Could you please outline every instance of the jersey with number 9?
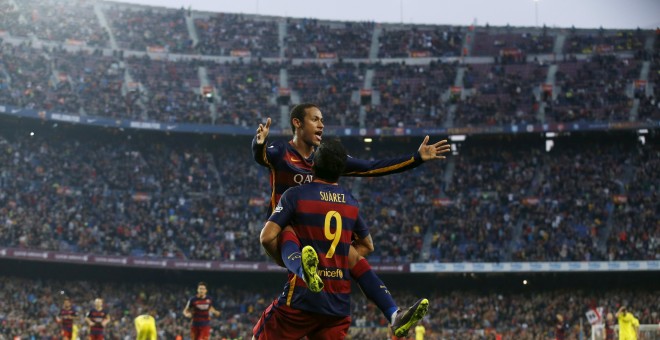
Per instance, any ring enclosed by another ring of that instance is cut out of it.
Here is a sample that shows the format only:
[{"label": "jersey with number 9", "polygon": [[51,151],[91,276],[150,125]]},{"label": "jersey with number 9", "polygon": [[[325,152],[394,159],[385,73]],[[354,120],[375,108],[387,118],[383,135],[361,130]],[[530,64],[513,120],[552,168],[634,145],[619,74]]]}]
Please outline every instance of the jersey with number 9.
[{"label": "jersey with number 9", "polygon": [[301,279],[290,273],[289,278],[280,297],[280,302],[294,308],[324,314],[342,316],[350,315],[350,296],[351,288],[348,261],[348,254],[353,234],[361,238],[367,237],[369,232],[364,222],[359,216],[358,204],[349,191],[337,185],[318,182],[313,182],[308,184],[291,188],[285,191],[269,220],[283,227],[291,224],[303,247],[307,245],[314,247],[319,257],[318,272],[326,286],[320,294],[310,294]]}]

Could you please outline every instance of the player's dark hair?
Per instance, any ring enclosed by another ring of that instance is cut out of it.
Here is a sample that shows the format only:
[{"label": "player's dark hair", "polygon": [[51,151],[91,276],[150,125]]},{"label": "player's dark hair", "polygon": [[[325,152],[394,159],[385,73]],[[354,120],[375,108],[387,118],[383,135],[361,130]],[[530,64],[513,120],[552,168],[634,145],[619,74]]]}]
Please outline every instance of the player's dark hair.
[{"label": "player's dark hair", "polygon": [[337,139],[330,139],[328,140],[324,140],[317,149],[314,155],[314,162],[312,169],[315,177],[322,180],[330,182],[337,182],[338,178],[344,173],[347,157],[347,153],[341,142]]},{"label": "player's dark hair", "polygon": [[320,110],[320,109],[316,104],[310,103],[304,103],[296,105],[291,111],[290,114],[290,123],[292,131],[295,135],[295,127],[293,123],[293,119],[295,118],[301,121],[301,123],[304,122],[304,118],[306,114],[306,110],[309,108],[316,108]]},{"label": "player's dark hair", "polygon": [[208,285],[205,283],[207,282],[201,281],[197,284],[197,287],[202,286],[203,286],[208,289]]}]

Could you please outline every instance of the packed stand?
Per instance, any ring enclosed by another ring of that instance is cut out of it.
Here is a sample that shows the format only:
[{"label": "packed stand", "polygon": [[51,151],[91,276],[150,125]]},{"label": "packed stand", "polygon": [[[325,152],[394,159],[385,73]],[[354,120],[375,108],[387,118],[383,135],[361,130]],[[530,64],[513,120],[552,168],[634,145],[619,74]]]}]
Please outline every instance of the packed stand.
[{"label": "packed stand", "polygon": [[430,57],[455,57],[461,55],[465,33],[461,27],[437,26],[413,26],[395,27],[384,25],[382,32],[379,38],[379,52],[378,56],[381,58],[407,58]]},{"label": "packed stand", "polygon": [[289,87],[307,102],[312,102],[320,106],[326,114],[324,124],[334,126],[359,127],[359,102],[353,101],[353,95],[359,93],[364,84],[365,67],[361,64],[357,65],[350,63],[304,63],[300,65],[291,65],[287,67]]},{"label": "packed stand", "polygon": [[564,53],[573,54],[581,54],[604,53],[627,51],[635,51],[643,49],[648,36],[646,32],[639,29],[632,31],[619,31],[599,29],[600,30],[579,30],[572,28],[566,39],[564,49]]},{"label": "packed stand", "polygon": [[556,99],[552,100],[552,96],[547,96],[547,106],[545,111],[546,121],[551,122],[629,121],[633,98],[627,95],[627,89],[633,86],[634,80],[640,77],[641,63],[633,59],[620,59],[612,55],[595,55],[586,61],[572,61],[560,63],[556,76],[556,87],[561,90],[556,95]]},{"label": "packed stand", "polygon": [[647,145],[635,151],[639,154],[633,160],[634,172],[631,178],[621,180],[626,181],[624,190],[619,191],[614,201],[612,229],[607,243],[608,253],[608,260],[648,260],[655,261],[660,260],[660,205],[659,192],[660,175],[658,171],[660,167],[660,152],[655,146]]},{"label": "packed stand", "polygon": [[109,22],[120,48],[131,50],[157,52],[182,53],[188,53],[193,51],[193,43],[188,31],[185,20],[186,10],[143,9],[139,7],[113,6],[105,9],[105,15]]},{"label": "packed stand", "polygon": [[[22,130],[16,133],[7,133],[1,140],[3,168],[0,177],[0,221],[0,242],[3,246],[84,253],[157,257],[248,261],[265,260],[257,240],[264,218],[262,205],[247,204],[251,197],[264,198],[268,193],[240,189],[242,177],[235,181],[227,177],[227,169],[249,168],[251,158],[238,149],[215,153],[207,149],[190,146],[172,146],[161,140],[154,141],[126,134],[110,137],[99,134],[78,138],[66,138],[60,135],[42,136],[39,131],[34,138],[24,139],[29,131]],[[255,178],[263,177],[267,181],[266,174],[255,174]],[[266,184],[253,180],[254,185]],[[240,174],[250,173],[248,169]]]},{"label": "packed stand", "polygon": [[26,45],[17,46],[5,45],[0,46],[0,67],[7,75],[4,79],[4,86],[0,90],[2,93],[1,98],[6,101],[2,104],[31,108],[44,108],[53,105],[52,101],[53,97],[48,98],[47,91],[50,89],[49,80],[52,74],[52,68],[50,63],[43,53],[35,53],[35,50]]},{"label": "packed stand", "polygon": [[[14,35],[27,36],[27,32],[25,27],[20,27],[19,22],[19,17],[20,17],[18,9],[15,4],[7,0],[0,0],[0,37],[7,33]],[[9,30],[13,30],[10,32]]]},{"label": "packed stand", "polygon": [[[235,261],[269,261],[261,249],[258,236],[266,218],[264,205],[270,198],[268,171],[254,163],[248,150],[249,138],[211,137],[205,138],[152,136],[116,131],[110,134],[95,131],[70,133],[57,127],[51,131],[37,131],[33,137],[27,137],[33,128],[7,124],[0,140],[0,222],[0,246],[95,254]],[[641,149],[630,141],[614,146],[606,142],[561,142],[549,153],[543,153],[542,141],[516,141],[489,140],[461,145],[461,156],[456,158],[451,182],[445,183],[447,162],[436,162],[399,174],[376,178],[342,179],[342,183],[352,189],[370,226],[376,248],[370,259],[376,263],[436,262],[569,261],[650,259],[657,257],[658,237],[654,204],[657,193],[651,171],[658,157],[649,149]],[[418,140],[376,143],[366,152],[362,143],[347,143],[353,156],[365,159],[379,159],[413,153],[419,147]],[[628,172],[637,174],[629,180],[625,191],[618,184]],[[615,206],[616,195],[625,195],[629,203]],[[605,227],[614,209],[612,232]],[[242,145],[246,148],[226,148],[226,145]],[[609,255],[603,250],[609,237]]]},{"label": "packed stand", "polygon": [[279,117],[279,108],[276,103],[279,92],[279,85],[280,63],[268,63],[261,61],[248,62],[238,61],[228,61],[223,63],[212,63],[207,66],[210,85],[214,87],[220,98],[215,99],[218,113],[215,124],[226,124],[247,127],[251,127],[258,122],[262,121],[265,117]]},{"label": "packed stand", "polygon": [[[635,152],[640,149],[630,141],[617,140],[616,144],[606,140],[575,139],[571,141],[558,140],[556,145],[549,153],[545,153],[537,167],[541,173],[542,180],[531,197],[535,200],[529,206],[523,218],[522,234],[513,250],[513,260],[518,261],[602,261],[608,259],[602,248],[601,242],[607,235],[607,222],[612,212],[615,195],[619,194],[621,189],[617,182],[623,180],[627,164],[636,159]],[[631,260],[632,256],[624,259]]]},{"label": "packed stand", "polygon": [[488,27],[484,29],[477,28],[475,35],[475,39],[471,55],[474,56],[496,56],[503,57],[509,53],[521,52],[523,55],[552,53],[555,39],[554,36],[548,35],[547,28],[544,28],[542,32],[533,33],[527,32],[512,32],[512,28],[504,32]]},{"label": "packed stand", "polygon": [[537,167],[541,161],[541,148],[534,148],[532,142],[523,142],[519,144],[504,141],[488,140],[481,144],[463,145],[461,155],[455,159],[456,163],[451,183],[444,184],[442,195],[445,199],[439,210],[432,236],[429,261],[438,262],[481,262],[499,262],[509,260],[509,246],[513,240],[517,225],[525,210],[524,202],[533,186]]},{"label": "packed stand", "polygon": [[[647,121],[660,120],[660,40],[656,36],[653,52],[649,61],[650,63],[650,70],[646,84],[636,84],[634,89],[635,97],[640,100],[637,119],[639,121]],[[653,86],[652,91],[647,91],[647,86]]]},{"label": "packed stand", "polygon": [[130,97],[122,95],[122,88],[124,81],[124,71],[117,57],[104,56],[99,53],[86,51],[70,52],[57,48],[36,49],[24,44],[18,46],[0,45],[0,54],[2,58],[0,65],[11,76],[11,82],[0,88],[0,98],[3,98],[5,104],[38,110],[57,110],[61,112],[113,117],[135,116],[137,111]]},{"label": "packed stand", "polygon": [[109,39],[107,31],[101,26],[95,13],[93,2],[88,0],[77,0],[73,1],[59,0],[22,0],[14,2],[18,7],[13,7],[10,1],[0,1],[0,13],[1,19],[0,30],[6,30],[13,36],[27,38],[33,35],[42,40],[62,42],[71,45],[84,45],[94,47],[107,47]]},{"label": "packed stand", "polygon": [[453,122],[454,126],[483,126],[521,124],[530,124],[538,122],[537,115],[539,103],[534,94],[534,89],[539,87],[545,81],[548,70],[547,65],[536,63],[524,63],[520,64],[477,64],[467,65],[464,77],[464,87],[469,90],[473,89],[474,93],[462,99],[457,96],[451,100],[457,104]]},{"label": "packed stand", "polygon": [[275,58],[280,56],[279,36],[277,22],[266,20],[262,21],[248,18],[241,14],[222,13],[206,18],[197,18],[194,22],[200,40],[194,48],[202,54],[225,56],[245,56]]},{"label": "packed stand", "polygon": [[287,58],[327,58],[331,59],[342,58],[368,58],[375,24],[371,22],[349,22],[333,23],[321,21],[314,19],[288,19],[287,26],[287,33],[285,41]]},{"label": "packed stand", "polygon": [[203,96],[198,73],[198,61],[179,62],[156,60],[146,56],[140,57],[128,57],[126,63],[133,78],[139,85],[129,91],[136,92],[137,100],[144,100],[148,119],[155,121],[170,122],[180,122],[204,124],[211,124],[212,118],[208,100]]},{"label": "packed stand", "polygon": [[456,64],[444,63],[434,61],[427,65],[408,65],[404,63],[377,64],[373,66],[375,73],[373,81],[373,89],[380,92],[380,104],[367,107],[367,114],[368,126],[373,128],[390,127],[421,127],[444,126],[446,118],[446,107],[442,97],[454,83],[456,76]]},{"label": "packed stand", "polygon": [[[434,340],[450,338],[474,339],[495,338],[496,334],[504,338],[527,339],[554,338],[557,324],[556,315],[563,315],[562,327],[570,340],[580,337],[580,323],[584,325],[583,336],[590,336],[590,327],[584,314],[592,308],[604,307],[604,316],[615,313],[620,305],[625,304],[641,324],[657,324],[660,320],[657,307],[660,303],[657,290],[641,289],[562,289],[522,292],[509,289],[482,289],[478,291],[465,288],[447,292],[437,289],[424,291],[430,302],[429,314],[419,323],[426,328],[425,338]],[[13,303],[0,304],[0,335],[9,338],[16,336],[52,339],[59,334],[59,326],[55,321],[65,296],[70,298],[77,315],[73,322],[80,327],[79,335],[89,335],[89,328],[82,320],[92,308],[94,298],[104,298],[104,310],[110,314],[111,322],[104,328],[105,337],[111,339],[129,339],[135,336],[134,318],[141,314],[154,313],[159,338],[170,339],[188,336],[190,321],[181,314],[188,299],[195,295],[194,286],[177,283],[127,282],[73,280],[33,279],[5,276],[0,279],[0,297]],[[216,300],[215,307],[222,315],[211,318],[212,339],[233,338],[248,339],[260,315],[279,293],[285,278],[283,273],[282,279],[258,285],[240,286],[236,283],[217,286],[210,282],[208,295]],[[375,340],[387,339],[387,323],[379,310],[358,291],[351,295],[351,323],[348,339]],[[396,289],[391,293],[400,306],[409,306],[415,301],[416,289],[412,288]]]}]

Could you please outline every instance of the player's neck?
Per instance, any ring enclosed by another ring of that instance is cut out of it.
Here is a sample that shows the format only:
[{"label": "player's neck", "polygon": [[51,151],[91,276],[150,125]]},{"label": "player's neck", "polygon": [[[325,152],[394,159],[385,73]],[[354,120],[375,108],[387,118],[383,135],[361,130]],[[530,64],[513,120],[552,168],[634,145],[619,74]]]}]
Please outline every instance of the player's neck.
[{"label": "player's neck", "polygon": [[292,139],[291,143],[294,147],[294,148],[300,155],[306,159],[310,157],[314,151],[314,146],[306,143],[300,138],[294,135],[293,139]]},{"label": "player's neck", "polygon": [[331,182],[316,178],[312,181],[318,183],[334,185],[338,185],[338,183],[336,182]]}]

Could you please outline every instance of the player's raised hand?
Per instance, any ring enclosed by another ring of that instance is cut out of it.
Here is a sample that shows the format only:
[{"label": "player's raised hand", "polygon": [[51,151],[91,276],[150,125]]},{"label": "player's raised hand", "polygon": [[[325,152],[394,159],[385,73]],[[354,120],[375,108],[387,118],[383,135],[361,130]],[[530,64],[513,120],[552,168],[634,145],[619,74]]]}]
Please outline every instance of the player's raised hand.
[{"label": "player's raised hand", "polygon": [[430,145],[428,143],[430,138],[427,134],[424,139],[418,150],[420,154],[423,161],[426,161],[438,159],[445,159],[446,157],[442,155],[451,151],[451,146],[446,139],[435,143]]},{"label": "player's raised hand", "polygon": [[266,124],[259,124],[259,125],[256,131],[256,143],[259,144],[263,144],[269,133],[269,129],[271,124],[271,118],[267,118]]}]

